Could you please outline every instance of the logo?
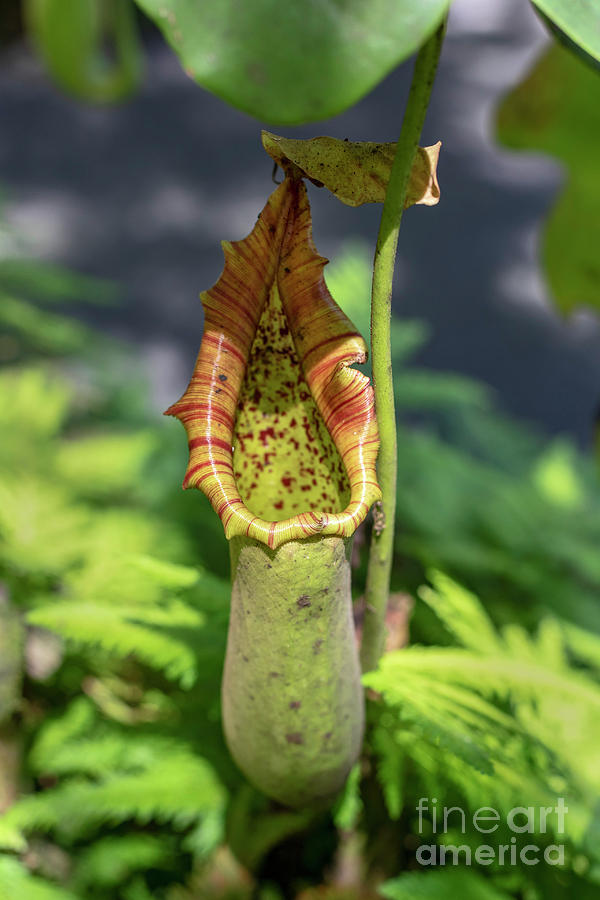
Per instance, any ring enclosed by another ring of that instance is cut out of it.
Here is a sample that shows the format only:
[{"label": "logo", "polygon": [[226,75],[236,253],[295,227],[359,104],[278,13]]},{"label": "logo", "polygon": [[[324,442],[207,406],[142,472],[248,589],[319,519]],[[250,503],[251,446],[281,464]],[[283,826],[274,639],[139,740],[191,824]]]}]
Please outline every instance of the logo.
[{"label": "logo", "polygon": [[525,837],[519,838],[515,835],[544,834],[562,835],[565,830],[565,817],[569,810],[561,796],[553,807],[516,806],[504,814],[492,807],[484,806],[471,813],[458,806],[439,808],[437,798],[420,798],[417,806],[419,835],[430,834],[444,836],[459,831],[465,835],[468,823],[482,835],[494,834],[501,826],[505,835],[507,829],[513,833],[508,843],[452,844],[441,841],[420,844],[416,852],[416,859],[421,866],[463,865],[534,866],[543,862],[549,865],[564,866],[564,844],[539,845],[527,842]]}]

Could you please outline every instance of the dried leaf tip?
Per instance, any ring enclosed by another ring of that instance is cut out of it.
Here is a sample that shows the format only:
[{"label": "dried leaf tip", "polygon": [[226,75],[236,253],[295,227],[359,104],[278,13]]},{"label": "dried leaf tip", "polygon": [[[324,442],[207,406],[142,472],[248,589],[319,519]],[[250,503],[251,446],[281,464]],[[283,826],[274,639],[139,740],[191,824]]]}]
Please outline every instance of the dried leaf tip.
[{"label": "dried leaf tip", "polygon": [[[292,167],[318,186],[324,186],[347,205],[356,206],[366,203],[383,203],[396,149],[396,143],[353,142],[326,136],[318,137],[308,140],[288,139],[263,130],[262,135],[263,148],[286,172]],[[437,166],[441,145],[439,141],[434,145],[417,149],[409,179],[405,207],[418,204],[431,206],[439,202],[440,192],[437,176]]]}]

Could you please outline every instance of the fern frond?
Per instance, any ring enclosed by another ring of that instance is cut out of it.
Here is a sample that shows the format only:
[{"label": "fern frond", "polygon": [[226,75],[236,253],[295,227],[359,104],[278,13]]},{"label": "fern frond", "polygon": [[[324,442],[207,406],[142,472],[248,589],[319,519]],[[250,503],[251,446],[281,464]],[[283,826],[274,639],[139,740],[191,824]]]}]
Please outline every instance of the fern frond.
[{"label": "fern frond", "polygon": [[[143,877],[140,875],[134,879],[131,883],[122,888],[121,895],[122,893],[123,900],[156,900],[156,896],[152,894]],[[185,900],[187,899],[184,894]]]},{"label": "fern frond", "polygon": [[44,879],[32,875],[25,866],[15,859],[11,857],[0,855],[0,897],[4,900],[82,900],[77,895]]},{"label": "fern frond", "polygon": [[[432,653],[444,654],[444,649],[412,647],[384,656],[378,671],[365,675],[364,684],[382,694],[387,704],[394,708],[400,722],[408,724],[435,743],[482,772],[490,774],[494,771],[492,757],[501,758],[512,737],[520,730],[515,721],[473,690],[466,663],[458,679],[455,670],[445,670],[441,664],[438,670],[428,669],[428,660]],[[451,653],[463,652],[470,659],[468,651],[445,651]]]},{"label": "fern frond", "polygon": [[386,882],[379,888],[379,893],[388,900],[456,900],[457,896],[464,900],[510,900],[510,896],[499,889],[489,880],[472,870],[460,869],[452,869],[445,867],[438,871],[422,873],[408,873],[397,878]]},{"label": "fern frond", "polygon": [[149,729],[121,727],[100,718],[90,702],[84,698],[77,698],[60,718],[48,721],[43,724],[30,750],[29,765],[35,774],[63,776],[68,775],[87,775],[93,778],[105,777],[118,772],[132,772],[147,769],[172,756],[180,757],[193,752],[184,740]]},{"label": "fern frond", "polygon": [[120,772],[106,776],[95,782],[79,779],[73,779],[40,793],[24,797],[11,807],[1,820],[6,826],[25,831],[56,831],[71,837],[80,836],[101,825],[116,825],[130,819],[144,825],[151,821],[172,823],[175,828],[182,828],[201,819],[205,813],[222,813],[225,800],[224,790],[208,763],[191,753],[175,752],[139,772]]},{"label": "fern frond", "polygon": [[[27,843],[25,838],[20,830],[6,823],[0,817],[0,851],[5,851],[22,852],[26,849]],[[0,859],[2,858],[0,854]]]},{"label": "fern frond", "polygon": [[387,810],[392,821],[399,819],[404,805],[404,765],[406,758],[406,753],[402,745],[402,741],[397,739],[395,733],[380,725],[373,730],[372,739],[373,747],[376,754],[377,773],[382,790]]},{"label": "fern frond", "polygon": [[196,567],[177,565],[146,553],[111,552],[86,559],[83,565],[65,574],[64,579],[65,592],[80,601],[90,601],[103,605],[137,604],[147,607],[158,604],[165,598],[171,597],[174,592],[186,591],[186,601],[199,605],[217,600],[228,609],[230,588],[226,582]]},{"label": "fern frond", "polygon": [[360,795],[360,783],[361,775],[360,764],[356,764],[351,770],[348,777],[341,796],[336,804],[333,815],[335,824],[337,828],[343,831],[349,831],[355,828],[363,807],[362,801]]},{"label": "fern frond", "polygon": [[418,591],[418,597],[427,604],[459,643],[468,648],[483,652],[500,650],[501,642],[492,622],[479,601],[473,594],[441,572],[432,571],[427,574],[434,588],[423,586]]},{"label": "fern frond", "polygon": [[561,621],[560,625],[563,635],[565,643],[567,649],[575,659],[589,666],[600,674],[600,638],[597,634],[591,633],[571,623]]},{"label": "fern frond", "polygon": [[42,575],[58,575],[77,561],[82,555],[86,531],[89,523],[87,510],[80,503],[74,503],[68,493],[58,485],[48,484],[46,480],[31,476],[18,480],[7,477],[0,479],[0,564],[12,571]]},{"label": "fern frond", "polygon": [[[6,435],[11,434],[11,441],[2,441],[2,453],[12,449],[16,451],[22,450],[27,443],[32,444],[32,454],[40,451],[37,442],[41,439],[47,441],[57,435],[66,419],[73,392],[72,387],[63,379],[39,368],[4,370],[0,373],[0,431]],[[21,463],[23,462],[15,455],[12,462]]]},{"label": "fern frond", "polygon": [[2,329],[14,334],[35,351],[60,355],[65,355],[84,350],[92,338],[92,333],[90,329],[72,317],[40,309],[37,305],[11,295],[0,288],[0,323]]},{"label": "fern frond", "polygon": [[430,796],[440,795],[440,784],[446,784],[476,805],[483,795],[503,810],[521,804],[524,796],[540,805],[552,804],[558,793],[569,796],[570,815],[567,830],[574,841],[581,842],[594,828],[591,796],[600,797],[600,751],[589,751],[600,746],[600,686],[587,678],[584,671],[568,667],[561,624],[549,619],[542,622],[536,636],[515,625],[496,632],[476,597],[445,577],[434,573],[432,579],[437,589],[422,590],[419,595],[437,612],[452,634],[467,648],[413,646],[384,656],[377,671],[364,676],[365,684],[381,694],[385,704],[379,711],[372,739],[385,780],[402,755],[409,759],[415,778],[426,786]]},{"label": "fern frond", "polygon": [[169,860],[173,852],[170,842],[164,838],[142,833],[130,833],[114,837],[106,837],[98,839],[78,856],[72,880],[77,889],[81,891],[92,888],[97,890],[99,886],[109,888],[126,882],[134,872],[155,868]]},{"label": "fern frond", "polygon": [[180,682],[183,687],[191,687],[197,675],[194,647],[194,632],[202,628],[205,618],[198,610],[178,600],[172,600],[162,605],[103,605],[91,602],[67,601],[52,603],[35,608],[28,613],[28,623],[47,628],[79,646],[102,647],[105,651],[123,657],[131,654],[151,667],[161,670],[169,678]]},{"label": "fern frond", "polygon": [[140,554],[129,556],[128,562],[137,572],[146,574],[162,587],[172,590],[187,589],[197,584],[203,574],[198,568],[174,563],[148,555]]},{"label": "fern frond", "polygon": [[[97,716],[93,703],[86,697],[81,696],[73,700],[60,715],[46,718],[38,731],[29,755],[29,763],[32,767],[34,772],[53,772],[52,763],[57,753],[59,755],[77,739],[89,733],[96,724]],[[85,761],[80,758],[80,763]]]},{"label": "fern frond", "polygon": [[84,547],[86,560],[90,562],[101,560],[106,563],[116,558],[140,555],[154,555],[159,547],[161,559],[182,559],[182,551],[186,546],[182,541],[182,534],[172,524],[155,515],[148,515],[147,511],[124,507],[116,507],[108,507],[103,511],[94,510],[87,524]]},{"label": "fern frond", "polygon": [[111,434],[87,435],[61,443],[57,450],[54,463],[58,477],[81,497],[104,497],[112,494],[122,498],[138,491],[143,485],[145,468],[151,455],[156,448],[156,435],[147,431],[138,431],[125,434]]}]

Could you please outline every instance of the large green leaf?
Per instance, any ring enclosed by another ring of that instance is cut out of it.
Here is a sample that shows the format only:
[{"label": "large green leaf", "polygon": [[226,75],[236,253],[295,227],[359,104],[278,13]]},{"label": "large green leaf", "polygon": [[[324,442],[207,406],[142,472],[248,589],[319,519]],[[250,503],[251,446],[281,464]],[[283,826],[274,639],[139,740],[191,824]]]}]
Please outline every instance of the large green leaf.
[{"label": "large green leaf", "polygon": [[575,45],[597,60],[600,60],[600,0],[532,0],[532,2],[549,22],[553,26]]},{"label": "large green leaf", "polygon": [[406,0],[332,0],[297,0],[291,4],[275,0],[219,0],[211,3],[206,0],[137,0],[138,4],[155,20],[181,59],[188,74],[213,93],[259,119],[276,124],[295,124],[326,118],[347,109],[370,90],[399,63],[417,50],[439,23],[448,5],[448,0],[420,0],[419,4]]},{"label": "large green leaf", "polygon": [[505,99],[498,112],[498,135],[501,142],[513,148],[544,151],[560,159],[566,167],[566,184],[545,226],[542,254],[551,290],[559,307],[567,313],[579,306],[600,307],[600,257],[598,235],[598,211],[600,207],[600,170],[598,166],[598,144],[600,140],[600,79],[598,73],[575,55],[558,45],[553,45],[522,83]]},{"label": "large green leaf", "polygon": [[130,0],[25,0],[26,21],[35,45],[49,72],[59,86],[74,96],[87,101],[101,103],[121,100],[136,89],[142,77],[142,59],[135,21],[135,10]]}]

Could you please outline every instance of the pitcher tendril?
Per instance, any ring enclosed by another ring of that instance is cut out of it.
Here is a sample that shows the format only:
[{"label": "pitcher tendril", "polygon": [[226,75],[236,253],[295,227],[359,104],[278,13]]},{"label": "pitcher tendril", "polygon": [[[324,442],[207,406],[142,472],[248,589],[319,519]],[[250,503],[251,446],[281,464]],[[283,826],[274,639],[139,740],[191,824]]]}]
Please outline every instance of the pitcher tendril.
[{"label": "pitcher tendril", "polygon": [[236,243],[224,243],[225,268],[217,284],[203,295],[205,329],[194,373],[184,396],[167,411],[185,424],[191,453],[183,487],[198,487],[207,495],[231,542],[232,598],[222,693],[224,730],[231,753],[248,778],[268,795],[291,807],[331,803],[361,751],[364,702],[352,615],[349,540],[381,493],[374,473],[379,440],[370,380],[351,365],[366,361],[366,343],[329,294],[322,275],[325,260],[317,254],[312,241],[310,210],[305,187],[290,163],[284,183],[271,195],[249,237]]},{"label": "pitcher tendril", "polygon": [[[368,377],[352,366],[366,362],[367,348],[360,334],[332,298],[322,277],[325,262],[313,246],[310,208],[303,178],[325,187],[350,206],[382,201],[387,183],[395,183],[396,145],[341,141],[326,137],[299,142],[263,132],[263,146],[285,173],[284,182],[271,194],[251,233],[242,241],[223,244],[226,265],[217,283],[202,295],[205,317],[204,335],[191,381],[182,398],[166,411],[185,424],[190,454],[183,486],[202,489],[220,518],[231,548],[232,596],[222,694],[224,732],[232,755],[248,778],[270,796],[289,806],[320,806],[332,801],[360,754],[364,722],[364,701],[352,614],[350,541],[374,504],[378,504],[373,542],[382,541],[392,528],[393,508],[379,506],[382,496],[376,472],[379,435],[373,390]],[[440,143],[411,154],[403,178],[402,205],[433,205],[440,200],[436,172]],[[379,412],[387,430],[391,424],[383,406]],[[387,457],[381,474],[390,487]]]}]

